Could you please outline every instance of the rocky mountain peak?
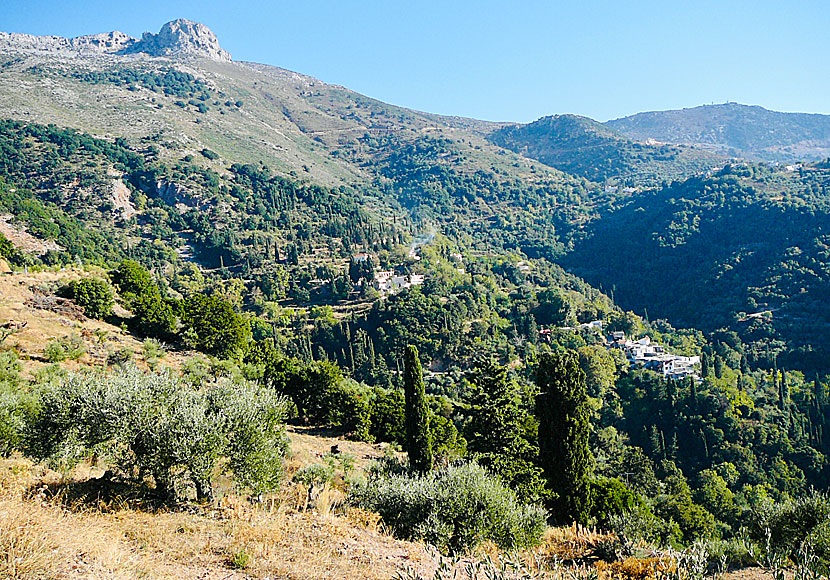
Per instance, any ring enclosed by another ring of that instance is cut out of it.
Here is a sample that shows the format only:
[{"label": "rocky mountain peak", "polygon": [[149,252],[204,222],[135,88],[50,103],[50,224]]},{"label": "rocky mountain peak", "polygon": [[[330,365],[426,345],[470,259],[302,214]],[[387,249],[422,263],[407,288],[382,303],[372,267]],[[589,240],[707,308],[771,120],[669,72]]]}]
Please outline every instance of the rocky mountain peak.
[{"label": "rocky mountain peak", "polygon": [[141,39],[126,50],[131,53],[138,52],[146,53],[155,56],[200,56],[221,61],[231,61],[231,54],[222,49],[216,36],[209,28],[202,24],[184,19],[177,19],[163,25],[158,34],[144,33]]},{"label": "rocky mountain peak", "polygon": [[146,33],[138,40],[118,31],[77,37],[71,39],[54,36],[35,36],[24,34],[0,32],[0,51],[5,49],[44,52],[74,53],[79,55],[98,54],[129,54],[142,53],[154,56],[194,56],[227,62],[231,61],[231,54],[222,49],[215,34],[205,25],[184,19],[179,19],[164,24],[158,34]]}]

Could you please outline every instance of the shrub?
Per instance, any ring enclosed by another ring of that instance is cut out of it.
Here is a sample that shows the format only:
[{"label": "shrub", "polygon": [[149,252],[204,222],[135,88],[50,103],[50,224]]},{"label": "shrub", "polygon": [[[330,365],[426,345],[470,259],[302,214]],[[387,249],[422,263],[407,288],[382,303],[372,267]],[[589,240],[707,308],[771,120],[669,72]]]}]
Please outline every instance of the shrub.
[{"label": "shrub", "polygon": [[59,338],[54,338],[47,342],[43,352],[44,356],[48,362],[53,363],[60,362],[68,359],[73,360],[77,360],[86,352],[86,348],[82,339],[76,335]]},{"label": "shrub", "polygon": [[169,337],[176,331],[177,319],[172,305],[158,294],[149,294],[134,298],[130,305],[134,317],[129,321],[135,331],[145,336],[164,338]]},{"label": "shrub", "polygon": [[109,274],[112,281],[118,288],[123,297],[129,300],[133,297],[141,296],[150,293],[158,292],[158,288],[147,270],[137,262],[130,260],[124,260]]},{"label": "shrub", "polygon": [[84,278],[82,279],[73,281],[69,284],[68,288],[70,296],[77,304],[83,308],[86,316],[90,318],[101,319],[108,317],[112,315],[114,302],[112,289],[110,285],[107,281],[96,278]]},{"label": "shrub", "polygon": [[385,523],[398,537],[431,543],[444,552],[467,550],[486,540],[491,540],[504,549],[520,548],[537,544],[546,526],[546,514],[541,508],[521,505],[513,492],[475,463],[468,463],[437,469],[422,475],[406,472],[392,459],[376,468],[366,484],[354,486],[349,494],[353,505],[378,512]]},{"label": "shrub", "polygon": [[177,495],[176,484],[188,482],[194,486],[199,499],[212,496],[211,477],[222,466],[229,467],[239,485],[260,491],[276,488],[286,447],[282,424],[286,408],[283,400],[253,385],[219,382],[204,390],[189,386],[168,372],[144,374],[132,366],[115,373],[72,374],[54,384],[42,388],[37,412],[31,416],[27,431],[26,450],[31,456],[69,466],[90,453],[103,457],[124,477],[140,482],[147,476],[153,477],[159,497],[173,500]]},{"label": "shrub", "polygon": [[606,524],[607,528],[615,534],[623,544],[634,543],[643,541],[661,546],[679,546],[683,537],[679,525],[671,520],[666,520],[656,517],[647,506],[641,504],[633,510],[610,516]]},{"label": "shrub", "polygon": [[774,551],[785,553],[795,558],[800,547],[806,541],[814,547],[825,565],[830,564],[830,497],[822,493],[815,492],[804,497],[777,504],[763,504],[752,511],[751,518],[751,536],[758,542],[766,542],[769,534],[769,540]]},{"label": "shrub", "polygon": [[25,418],[31,407],[31,397],[22,391],[17,385],[16,381],[4,381],[0,378],[0,456],[6,456],[13,451],[20,448],[25,427]]},{"label": "shrub", "polygon": [[641,502],[640,498],[618,479],[608,478],[591,479],[590,490],[592,500],[591,519],[601,523],[606,522],[611,516],[621,514],[633,509]]},{"label": "shrub", "polygon": [[388,390],[381,388],[375,388],[372,392],[372,396],[369,402],[370,420],[370,433],[375,441],[403,443],[405,435],[404,416],[404,398],[401,390]]},{"label": "shrub", "polygon": [[144,340],[142,345],[144,358],[147,363],[152,367],[156,365],[158,361],[166,355],[166,351],[163,344],[158,340],[153,338],[149,338]]}]

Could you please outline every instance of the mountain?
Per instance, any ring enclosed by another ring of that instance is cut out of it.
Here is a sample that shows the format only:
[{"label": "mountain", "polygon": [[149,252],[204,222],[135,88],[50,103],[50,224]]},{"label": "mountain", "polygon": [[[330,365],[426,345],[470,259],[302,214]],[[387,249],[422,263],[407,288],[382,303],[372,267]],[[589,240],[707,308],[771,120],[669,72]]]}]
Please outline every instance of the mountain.
[{"label": "mountain", "polygon": [[778,161],[818,160],[830,156],[830,116],[820,114],[788,113],[771,111],[758,106],[749,106],[736,103],[715,104],[677,110],[646,112],[610,121],[606,125],[632,139],[643,141],[650,139],[666,143],[700,145],[730,156],[738,156],[757,160]]},{"label": "mountain", "polygon": [[[61,247],[47,257],[51,264],[79,259],[104,263],[130,256],[156,264],[171,276],[194,259],[206,268],[223,268],[254,284],[268,299],[302,307],[330,299],[333,283],[353,253],[366,252],[381,256],[385,265],[411,268],[418,240],[438,238],[446,255],[474,255],[479,260],[503,260],[500,271],[517,283],[526,276],[514,262],[538,259],[537,268],[555,268],[558,263],[614,293],[625,307],[707,330],[737,329],[748,342],[790,349],[830,342],[830,332],[819,313],[815,333],[805,333],[796,322],[812,315],[822,286],[800,285],[789,274],[787,252],[802,251],[795,271],[811,268],[821,282],[827,262],[820,225],[830,219],[819,165],[794,171],[747,164],[738,197],[748,202],[731,206],[711,191],[719,187],[720,149],[642,142],[608,125],[572,115],[547,117],[525,126],[430,114],[390,105],[301,74],[267,65],[231,61],[207,27],[177,20],[137,41],[116,33],[67,40],[4,34],[0,39],[0,96],[8,119],[0,125],[0,217]],[[791,309],[782,308],[771,326],[746,333],[736,318],[783,306],[781,297],[794,296]],[[442,283],[476,270],[443,263]],[[592,290],[569,278],[576,302],[590,302]],[[605,306],[580,310],[586,318],[609,310]],[[698,280],[708,300],[699,304],[697,288],[687,280]],[[615,195],[614,183],[630,186],[625,196]],[[682,273],[678,280],[660,278],[666,272]],[[735,266],[739,259],[754,267]],[[774,229],[786,223],[786,234]]]},{"label": "mountain", "polygon": [[609,127],[586,117],[565,114],[545,117],[527,125],[509,125],[496,129],[488,137],[493,143],[539,161],[562,171],[600,182],[617,178],[630,185],[649,185],[665,180],[680,179],[708,169],[722,161],[718,156],[704,150],[683,146],[637,142]]},{"label": "mountain", "polygon": [[164,24],[158,34],[145,33],[139,41],[119,31],[100,34],[82,36],[69,39],[52,36],[35,36],[24,34],[0,32],[0,44],[7,50],[37,51],[66,56],[75,53],[80,56],[105,55],[123,55],[140,53],[152,56],[178,56],[201,57],[224,62],[231,62],[231,55],[220,47],[218,40],[214,33],[202,24],[183,19],[179,19]]}]

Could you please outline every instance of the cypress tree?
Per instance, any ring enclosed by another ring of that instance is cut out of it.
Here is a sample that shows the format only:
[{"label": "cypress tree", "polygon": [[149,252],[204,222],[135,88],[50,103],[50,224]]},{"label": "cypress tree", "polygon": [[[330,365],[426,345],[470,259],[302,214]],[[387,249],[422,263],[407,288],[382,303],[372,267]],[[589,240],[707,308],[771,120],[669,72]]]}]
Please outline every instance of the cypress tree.
[{"label": "cypress tree", "polygon": [[406,449],[409,459],[410,467],[416,471],[424,473],[432,469],[432,456],[431,443],[428,430],[428,414],[422,374],[422,369],[417,348],[410,344],[405,351],[404,368],[405,418],[406,426]]},{"label": "cypress tree", "polygon": [[710,372],[709,357],[706,351],[701,352],[701,376],[704,378],[708,377]]},{"label": "cypress tree", "polygon": [[715,354],[713,358],[714,358],[714,371],[715,377],[719,379],[722,378],[723,370],[723,358],[719,355]]},{"label": "cypress tree", "polygon": [[589,483],[591,459],[588,443],[590,424],[586,381],[575,351],[562,354],[545,354],[541,357],[537,377],[537,383],[540,392],[536,401],[536,412],[539,419],[538,432],[541,464],[551,489],[557,496],[554,505],[554,516],[561,522],[586,522],[590,511]]}]

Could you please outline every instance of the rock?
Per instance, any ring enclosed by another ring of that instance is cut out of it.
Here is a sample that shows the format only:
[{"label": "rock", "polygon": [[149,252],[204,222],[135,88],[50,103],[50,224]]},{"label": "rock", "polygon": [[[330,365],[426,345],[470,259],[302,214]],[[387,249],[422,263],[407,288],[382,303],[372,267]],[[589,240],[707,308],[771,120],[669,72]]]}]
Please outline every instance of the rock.
[{"label": "rock", "polygon": [[0,32],[0,50],[22,50],[44,52],[76,53],[81,55],[96,54],[111,54],[118,55],[142,53],[158,57],[201,57],[224,62],[231,62],[231,54],[222,49],[215,34],[203,24],[181,19],[164,24],[158,34],[144,33],[140,41],[119,31],[78,37],[69,39],[56,36],[36,36],[25,34]]},{"label": "rock", "polygon": [[125,53],[141,52],[154,56],[197,56],[206,57],[214,60],[227,62],[231,61],[231,55],[220,47],[217,37],[211,30],[202,24],[183,19],[180,19],[166,23],[158,34],[144,33],[141,40],[125,49]]}]

